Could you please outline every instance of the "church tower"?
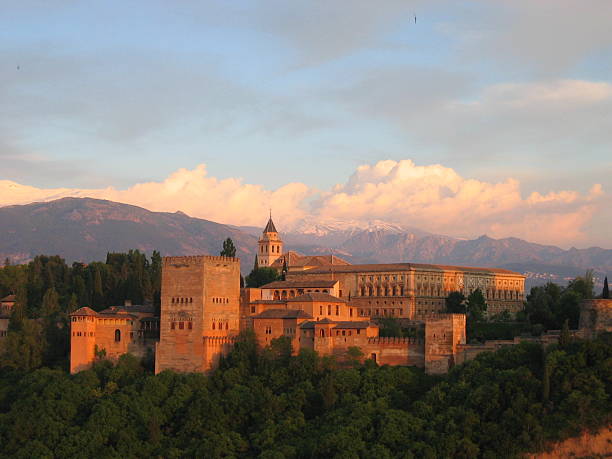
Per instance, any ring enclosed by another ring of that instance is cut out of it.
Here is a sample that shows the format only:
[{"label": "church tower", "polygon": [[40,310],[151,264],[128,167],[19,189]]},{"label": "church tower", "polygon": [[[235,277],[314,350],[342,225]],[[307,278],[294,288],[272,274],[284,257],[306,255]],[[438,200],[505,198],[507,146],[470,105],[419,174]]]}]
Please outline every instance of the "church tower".
[{"label": "church tower", "polygon": [[280,238],[270,215],[270,217],[261,237],[258,242],[258,254],[257,252],[258,267],[269,267],[279,258],[283,255],[283,243]]}]

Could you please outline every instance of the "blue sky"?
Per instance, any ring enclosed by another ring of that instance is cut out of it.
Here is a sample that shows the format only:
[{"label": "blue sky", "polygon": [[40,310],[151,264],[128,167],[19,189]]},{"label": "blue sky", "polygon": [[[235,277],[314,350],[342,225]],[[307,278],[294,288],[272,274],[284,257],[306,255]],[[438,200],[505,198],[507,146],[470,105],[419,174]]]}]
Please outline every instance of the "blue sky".
[{"label": "blue sky", "polygon": [[[332,193],[336,184],[344,188],[360,167],[386,160],[411,160],[418,166],[443,165],[466,179],[493,184],[512,179],[520,182],[520,197],[569,191],[586,198],[594,185],[602,184],[604,197],[612,185],[612,2],[607,0],[423,1],[236,1],[232,2],[152,1],[3,1],[0,20],[0,178],[39,189],[126,189],[139,183],[162,182],[182,167],[190,171],[205,163],[208,176],[258,185],[271,193],[294,181],[318,192]],[[585,217],[576,244],[605,243],[604,222]]]}]

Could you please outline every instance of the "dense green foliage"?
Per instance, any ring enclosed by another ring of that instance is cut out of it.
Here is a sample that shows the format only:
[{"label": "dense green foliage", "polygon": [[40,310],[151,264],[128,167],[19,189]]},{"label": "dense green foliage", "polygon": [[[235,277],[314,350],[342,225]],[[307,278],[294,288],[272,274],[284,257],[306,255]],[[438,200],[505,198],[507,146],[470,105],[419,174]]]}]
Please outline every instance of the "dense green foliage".
[{"label": "dense green foliage", "polygon": [[159,308],[161,283],[161,255],[154,251],[151,260],[137,250],[131,250],[127,253],[109,253],[105,263],[95,262],[89,264],[73,263],[70,267],[59,256],[38,256],[31,262],[25,265],[12,266],[7,264],[0,269],[0,298],[12,293],[16,294],[16,301],[3,351],[0,355],[0,365],[27,370],[43,365],[65,367],[67,363],[69,344],[69,331],[68,314],[80,307],[88,306],[98,311],[112,305],[122,305],[125,300],[131,300],[134,304],[151,303]]},{"label": "dense green foliage", "polygon": [[246,287],[256,288],[274,281],[281,279],[281,276],[276,269],[268,267],[254,267],[250,274],[245,278]]},{"label": "dense green foliage", "polygon": [[221,256],[232,257],[232,258],[236,256],[236,249],[233,242],[231,238],[227,238],[223,243],[223,248],[221,252],[220,253]]},{"label": "dense green foliage", "polygon": [[532,324],[540,324],[544,330],[551,329],[560,330],[567,319],[570,328],[574,329],[578,328],[580,312],[580,302],[584,299],[593,298],[593,286],[592,273],[588,273],[583,277],[578,277],[570,282],[565,288],[550,282],[543,286],[532,287],[528,295],[524,313],[527,320]]},{"label": "dense green foliage", "polygon": [[156,376],[145,373],[134,359],[125,355],[116,366],[102,361],[94,369],[71,376],[59,370],[41,369],[26,373],[4,372],[0,377],[0,454],[9,457],[252,457],[272,458],[349,457],[437,457],[502,458],[541,448],[547,440],[557,440],[609,422],[612,361],[612,342],[609,335],[592,342],[575,341],[543,350],[539,345],[527,344],[488,353],[442,377],[428,377],[419,369],[400,367],[378,367],[370,361],[351,369],[307,351],[291,358],[288,343],[281,339],[265,350],[258,349],[252,335],[245,335],[213,375],[163,373]]},{"label": "dense green foliage", "polygon": [[465,301],[466,299],[462,293],[458,291],[454,291],[449,293],[449,294],[445,300],[446,310],[449,313],[466,313]]}]

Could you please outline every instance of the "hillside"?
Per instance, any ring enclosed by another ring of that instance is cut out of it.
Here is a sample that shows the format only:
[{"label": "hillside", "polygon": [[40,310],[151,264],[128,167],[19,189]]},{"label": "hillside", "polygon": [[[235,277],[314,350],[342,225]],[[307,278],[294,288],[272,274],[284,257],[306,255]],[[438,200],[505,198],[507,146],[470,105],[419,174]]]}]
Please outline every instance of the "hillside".
[{"label": "hillside", "polygon": [[209,254],[218,255],[224,239],[231,236],[237,249],[237,254],[243,261],[243,269],[247,269],[252,265],[256,243],[256,238],[237,229],[210,221],[190,217],[180,212],[174,213],[152,212],[139,207],[109,201],[86,198],[64,198],[50,202],[0,208],[0,228],[3,236],[0,240],[0,260],[8,257],[15,263],[27,261],[37,254],[58,254],[68,261],[87,261],[104,259],[108,251],[125,251],[135,248],[148,253],[158,250],[164,255]]},{"label": "hillside", "polygon": [[[153,212],[135,206],[88,198],[64,198],[50,202],[0,208],[0,260],[8,257],[14,262],[24,262],[39,254],[58,254],[70,261],[86,261],[103,259],[108,251],[123,251],[134,248],[147,252],[158,249],[164,255],[205,254],[219,254],[224,238],[231,237],[237,248],[237,255],[242,259],[242,272],[248,272],[252,265],[261,228],[230,226],[188,216],[180,212],[173,213]],[[407,228],[376,221],[362,226],[354,222],[300,223],[283,232],[282,222],[277,222],[286,248],[308,254],[327,254],[331,252],[353,263],[407,262],[436,263],[507,268],[526,273],[528,277],[528,287],[548,281],[563,283],[590,268],[596,269],[596,276],[603,280],[603,274],[612,272],[612,250],[597,248],[563,250],[558,247],[531,243],[517,238],[494,239],[486,236],[468,240],[433,234],[414,228]]]}]

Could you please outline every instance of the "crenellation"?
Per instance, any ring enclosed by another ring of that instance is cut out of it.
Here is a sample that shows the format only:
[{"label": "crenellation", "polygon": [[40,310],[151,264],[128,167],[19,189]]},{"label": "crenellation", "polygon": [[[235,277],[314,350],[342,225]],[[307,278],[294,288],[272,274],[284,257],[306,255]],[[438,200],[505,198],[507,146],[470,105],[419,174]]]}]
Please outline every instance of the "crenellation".
[{"label": "crenellation", "polygon": [[[283,244],[270,218],[258,245],[259,266],[287,269],[286,279],[258,288],[240,289],[240,259],[233,257],[206,255],[163,257],[162,263],[160,318],[146,318],[153,321],[159,337],[146,340],[148,323],[142,316],[130,314],[129,309],[111,308],[105,315],[83,308],[73,314],[72,331],[71,371],[80,371],[92,363],[97,348],[102,348],[111,359],[127,352],[141,353],[148,348],[155,348],[155,371],[205,372],[215,368],[223,355],[231,351],[241,330],[252,328],[261,347],[280,337],[290,338],[294,354],[303,348],[311,349],[322,355],[332,355],[342,361],[354,347],[360,349],[364,358],[380,364],[418,366],[430,373],[440,373],[486,349],[510,343],[487,343],[483,348],[466,345],[465,315],[445,313],[445,299],[451,291],[461,291],[466,296],[477,288],[481,289],[493,312],[518,309],[524,297],[524,276],[507,270],[404,263],[376,265],[352,265],[334,256],[301,256],[293,252],[283,253]],[[381,337],[376,319],[390,317],[403,321],[419,329],[419,337]]]}]

